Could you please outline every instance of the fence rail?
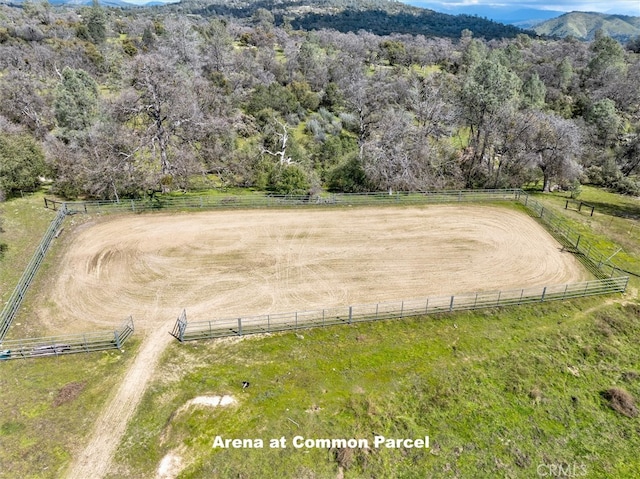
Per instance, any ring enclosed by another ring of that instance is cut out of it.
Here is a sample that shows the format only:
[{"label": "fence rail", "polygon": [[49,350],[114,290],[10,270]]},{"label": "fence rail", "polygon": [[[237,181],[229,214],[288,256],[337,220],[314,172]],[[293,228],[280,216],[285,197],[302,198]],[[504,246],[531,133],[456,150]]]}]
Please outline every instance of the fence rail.
[{"label": "fence rail", "polygon": [[20,307],[28,289],[32,282],[53,240],[56,236],[63,221],[67,213],[64,203],[58,210],[58,212],[50,224],[41,241],[24,271],[16,287],[0,313],[0,342],[4,339]]},{"label": "fence rail", "polygon": [[121,349],[124,344],[134,332],[134,326],[132,317],[128,317],[123,323],[119,329],[114,331],[103,331],[70,335],[10,340],[0,341],[0,360],[36,358],[78,353],[84,353],[116,349]]},{"label": "fence rail", "polygon": [[382,303],[297,312],[208,321],[187,322],[186,310],[178,318],[172,332],[180,341],[292,329],[429,314],[531,303],[622,292],[626,290],[629,278],[611,260],[615,254],[607,256],[573,230],[566,220],[545,207],[520,189],[470,190],[440,191],[350,194],[332,194],[296,196],[252,195],[226,196],[188,196],[117,201],[75,202],[63,203],[45,198],[45,206],[59,211],[60,223],[66,214],[81,213],[140,212],[152,210],[177,210],[247,208],[274,208],[353,205],[405,205],[493,201],[517,201],[546,226],[549,232],[568,250],[574,253],[598,279],[590,282],[492,292],[482,292],[392,303]]},{"label": "fence rail", "polygon": [[64,207],[69,213],[98,213],[139,212],[165,210],[185,210],[251,208],[285,208],[323,206],[370,205],[407,205],[509,201],[519,202],[534,215],[540,218],[561,243],[571,251],[583,256],[585,265],[598,277],[603,278],[624,273],[608,257],[598,251],[594,245],[588,243],[568,225],[564,219],[541,204],[521,189],[508,189],[464,190],[449,190],[414,192],[380,192],[349,194],[338,193],[332,194],[294,196],[262,195],[258,194],[225,196],[196,196],[158,197],[144,199],[112,201],[62,202],[45,198],[45,206],[57,210]]},{"label": "fence rail", "polygon": [[45,198],[45,207],[56,210],[64,205],[70,213],[88,213],[137,212],[167,210],[229,209],[238,208],[278,208],[324,206],[368,205],[403,205],[462,202],[494,201],[515,200],[523,191],[518,189],[490,189],[486,190],[457,190],[414,192],[396,192],[392,194],[384,192],[345,194],[299,195],[262,195],[258,194],[221,196],[192,196],[160,197],[114,201],[61,202]]},{"label": "fence rail", "polygon": [[546,228],[560,243],[567,251],[575,253],[589,271],[594,274],[597,278],[604,278],[618,276],[623,276],[627,273],[611,261],[615,254],[606,254],[600,251],[597,246],[583,238],[581,234],[572,229],[568,222],[561,216],[543,205],[525,193],[518,196],[518,201],[543,222]]},{"label": "fence rail", "polygon": [[301,329],[342,324],[350,324],[359,322],[401,318],[443,313],[562,300],[573,298],[625,292],[629,277],[616,277],[585,282],[492,292],[482,292],[391,302],[355,305],[308,311],[300,311],[204,321],[187,321],[186,309],[182,311],[176,322],[171,334],[182,342],[194,340]]}]

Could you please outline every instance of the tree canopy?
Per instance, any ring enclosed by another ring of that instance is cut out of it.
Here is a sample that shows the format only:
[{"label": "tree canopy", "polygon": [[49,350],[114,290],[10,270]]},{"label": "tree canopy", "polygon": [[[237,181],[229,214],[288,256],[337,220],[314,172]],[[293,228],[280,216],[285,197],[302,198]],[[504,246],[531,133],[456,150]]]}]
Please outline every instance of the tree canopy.
[{"label": "tree canopy", "polygon": [[[638,77],[640,73],[640,55],[600,32],[591,43],[536,38],[522,33],[483,38],[469,28],[449,37],[387,31],[338,31],[340,24],[311,27],[280,18],[278,7],[261,4],[248,15],[221,16],[214,12],[235,5],[221,2],[198,14],[197,3],[131,10],[104,8],[97,3],[78,9],[0,7],[0,124],[3,128],[0,184],[7,195],[36,188],[44,174],[52,180],[53,190],[64,197],[119,198],[206,186],[253,186],[284,194],[316,192],[323,188],[346,191],[518,186],[537,179],[544,189],[571,184],[576,180],[636,192],[640,133]],[[187,8],[193,15],[175,14]]]}]

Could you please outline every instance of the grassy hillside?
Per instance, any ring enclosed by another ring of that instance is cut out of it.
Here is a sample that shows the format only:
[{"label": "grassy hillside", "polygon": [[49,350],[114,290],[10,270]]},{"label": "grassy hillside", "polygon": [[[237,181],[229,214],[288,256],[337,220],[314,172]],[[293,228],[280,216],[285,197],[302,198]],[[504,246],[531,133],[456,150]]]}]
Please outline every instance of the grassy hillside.
[{"label": "grassy hillside", "polygon": [[538,35],[544,35],[562,37],[572,36],[581,40],[592,40],[595,36],[596,30],[602,30],[604,34],[620,41],[626,41],[640,35],[640,17],[635,17],[620,15],[610,15],[598,13],[578,12],[571,12],[538,24],[533,29]]},{"label": "grassy hillside", "polygon": [[[635,346],[640,306],[590,300],[505,310],[338,327],[235,341],[173,345],[165,356],[164,366],[147,394],[116,459],[120,469],[110,477],[152,477],[164,457],[170,453],[181,457],[185,468],[182,478],[227,477],[338,477],[341,469],[345,477],[415,477],[418,472],[429,477],[534,477],[540,464],[584,467],[590,477],[636,477],[640,472],[636,451],[638,446],[637,419],[618,413],[608,404],[606,391],[616,387],[636,397],[640,394],[640,354]],[[430,448],[369,448],[336,449],[292,447],[293,438],[366,438],[372,443],[375,434],[393,438],[430,438]],[[214,409],[204,406],[181,407],[196,395],[231,394],[239,403]],[[264,449],[213,448],[215,437],[265,440]],[[269,448],[270,438],[286,438],[288,448]],[[250,381],[250,387],[242,391],[242,380]]]},{"label": "grassy hillside", "polygon": [[44,208],[43,199],[43,194],[39,193],[22,198],[0,203],[0,216],[3,220],[2,227],[3,231],[0,232],[0,242],[6,243],[8,247],[6,252],[0,260],[0,299],[3,304],[11,295],[23,271],[29,262],[44,233],[55,215],[52,211]]}]

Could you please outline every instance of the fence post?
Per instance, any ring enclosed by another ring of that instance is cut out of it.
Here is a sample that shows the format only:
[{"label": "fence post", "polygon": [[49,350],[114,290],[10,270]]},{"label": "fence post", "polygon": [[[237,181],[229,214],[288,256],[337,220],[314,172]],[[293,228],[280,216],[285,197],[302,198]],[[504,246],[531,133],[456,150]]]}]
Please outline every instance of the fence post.
[{"label": "fence post", "polygon": [[478,296],[478,292],[476,292],[473,308],[475,310],[476,308]]},{"label": "fence post", "polygon": [[115,344],[117,348],[117,349],[121,349],[121,347],[119,335],[117,330],[115,330],[114,333]]},{"label": "fence post", "polygon": [[298,325],[298,313],[296,310],[295,315],[295,329],[297,329]]},{"label": "fence post", "polygon": [[182,322],[179,322],[178,325],[178,331],[179,341],[182,342],[184,341],[184,333],[186,328],[186,324]]},{"label": "fence post", "polygon": [[404,306],[404,301],[401,302],[401,307],[400,318],[403,318]]},{"label": "fence post", "polygon": [[454,296],[452,295],[451,297],[449,309],[450,312],[453,311],[454,300]]},{"label": "fence post", "polygon": [[238,318],[238,335],[242,336],[242,329],[241,318]]},{"label": "fence post", "polygon": [[270,314],[268,314],[267,317],[267,331],[270,331]]},{"label": "fence post", "polygon": [[133,199],[132,198],[131,203],[132,211],[136,212],[135,211],[135,204]]},{"label": "fence post", "polygon": [[542,206],[541,209],[540,214],[540,218],[544,217],[543,216],[544,210],[544,206]]},{"label": "fence post", "polygon": [[547,287],[545,286],[542,293],[541,298],[541,302],[544,301],[546,293],[546,291]]},{"label": "fence post", "polygon": [[348,323],[351,324],[352,320],[352,313],[353,307],[351,306],[349,306],[349,312]]}]

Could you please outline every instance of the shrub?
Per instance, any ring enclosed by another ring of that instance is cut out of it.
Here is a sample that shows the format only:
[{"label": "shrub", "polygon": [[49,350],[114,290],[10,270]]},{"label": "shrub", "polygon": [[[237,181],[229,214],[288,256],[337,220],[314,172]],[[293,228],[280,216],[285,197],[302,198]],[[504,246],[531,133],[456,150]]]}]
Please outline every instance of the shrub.
[{"label": "shrub", "polygon": [[614,182],[612,186],[615,191],[622,194],[634,196],[640,196],[640,183],[630,178],[626,177],[621,177]]},{"label": "shrub", "polygon": [[635,400],[631,394],[622,388],[614,387],[600,393],[608,401],[611,408],[617,412],[631,418],[638,416],[638,409],[635,404]]}]

